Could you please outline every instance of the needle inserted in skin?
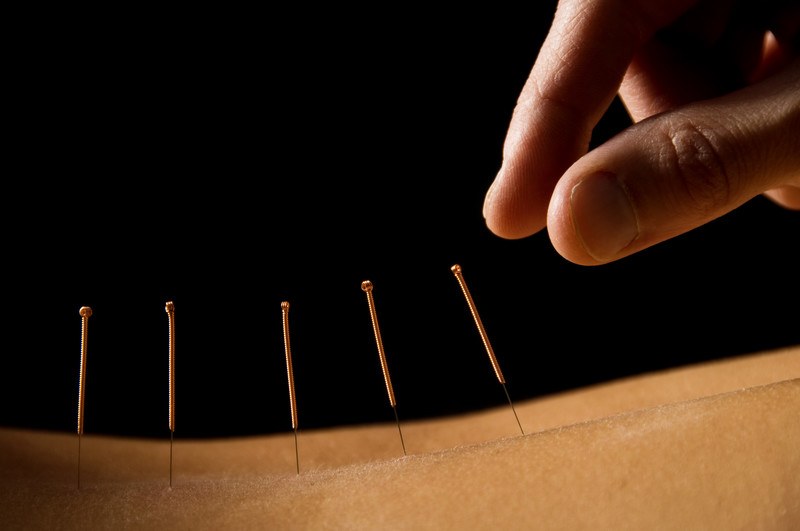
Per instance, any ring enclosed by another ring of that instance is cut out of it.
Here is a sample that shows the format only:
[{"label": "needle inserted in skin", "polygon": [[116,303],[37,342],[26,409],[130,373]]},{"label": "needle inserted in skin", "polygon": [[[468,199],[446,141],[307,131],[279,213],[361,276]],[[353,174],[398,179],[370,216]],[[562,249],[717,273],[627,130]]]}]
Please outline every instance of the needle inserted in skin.
[{"label": "needle inserted in skin", "polygon": [[383,374],[390,404],[392,406],[397,424],[404,455],[407,455],[402,432],[397,412],[395,396],[389,373],[377,318],[372,290],[373,286],[372,281],[366,280],[361,283],[361,289],[366,293],[376,342]]},{"label": "needle inserted in skin", "polygon": [[173,450],[175,423],[175,369],[174,365],[175,361],[175,339],[174,316],[174,302],[168,301],[165,306],[165,310],[168,315],[169,331],[169,409],[168,413],[169,417],[170,443],[169,476],[169,484],[172,488],[173,466]]},{"label": "needle inserted in skin", "polygon": [[81,454],[81,440],[84,429],[84,416],[85,394],[87,344],[88,340],[88,319],[92,314],[92,308],[85,306],[80,308],[79,313],[82,319],[81,351],[79,379],[78,406],[77,424],[78,446],[78,468],[77,485],[80,490]]},{"label": "needle inserted in skin", "polygon": [[498,380],[502,386],[518,425],[521,432],[524,436],[524,432],[511,399],[506,386],[506,382],[489,340],[484,327],[462,274],[462,269],[460,265],[456,264],[451,267],[464,295],[481,337],[490,359],[493,368]]},{"label": "needle inserted in skin", "polygon": [[300,473],[299,462],[299,454],[297,437],[298,423],[298,419],[292,362],[289,331],[288,313],[290,305],[289,302],[285,301],[281,303],[282,312],[283,332],[288,383],[290,406],[292,427],[294,432],[294,436],[296,460],[296,469],[298,475]]}]

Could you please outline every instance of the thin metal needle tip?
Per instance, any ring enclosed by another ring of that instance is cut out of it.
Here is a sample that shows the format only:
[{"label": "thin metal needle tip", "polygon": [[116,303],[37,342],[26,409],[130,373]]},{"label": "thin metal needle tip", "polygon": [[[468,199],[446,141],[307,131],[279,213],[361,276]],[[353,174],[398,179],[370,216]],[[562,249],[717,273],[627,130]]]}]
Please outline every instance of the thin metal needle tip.
[{"label": "thin metal needle tip", "polygon": [[170,431],[170,463],[169,470],[170,468],[169,477],[169,482],[170,488],[172,487],[172,483],[173,457],[173,450],[174,436],[174,432]]},{"label": "thin metal needle tip", "polygon": [[297,430],[295,429],[293,430],[294,434],[295,451],[296,463],[296,472],[298,476],[300,473],[299,460],[298,439]]},{"label": "thin metal needle tip", "polygon": [[81,483],[81,475],[80,470],[81,472],[81,438],[82,438],[80,434],[78,434],[78,462],[77,481],[77,485],[78,489],[80,489]]},{"label": "thin metal needle tip", "polygon": [[394,411],[404,455],[407,455],[401,428],[396,406],[397,404],[389,372],[377,317],[373,294],[373,285],[371,281],[366,280],[361,283],[361,288],[366,294],[372,323],[386,388],[390,404]]},{"label": "thin metal needle tip", "polygon": [[518,416],[515,408],[508,391],[505,383],[502,384],[503,389],[513,413],[522,435],[525,434]]},{"label": "thin metal needle tip", "polygon": [[520,422],[512,401],[506,387],[506,381],[492,347],[470,292],[463,277],[462,268],[458,263],[450,267],[458,282],[462,292],[465,298],[482,340],[497,378],[503,388],[521,432],[524,436],[525,433]]},{"label": "thin metal needle tip", "polygon": [[400,438],[404,456],[407,455],[406,448],[404,442],[404,438],[402,432],[398,414],[396,406],[393,406],[393,409]]}]

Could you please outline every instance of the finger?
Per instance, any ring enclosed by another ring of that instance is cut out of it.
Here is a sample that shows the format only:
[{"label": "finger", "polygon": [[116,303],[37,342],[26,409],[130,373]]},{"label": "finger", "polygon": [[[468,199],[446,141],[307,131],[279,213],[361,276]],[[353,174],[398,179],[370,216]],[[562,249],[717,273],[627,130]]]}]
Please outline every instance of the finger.
[{"label": "finger", "polygon": [[[770,17],[758,11],[764,8],[752,3],[734,10],[717,10],[701,13],[699,9],[692,11],[702,15],[695,24],[682,26],[680,31],[673,27],[661,33],[643,46],[633,59],[620,87],[619,94],[634,121],[639,121],[645,118],[691,102],[718,96],[758,81],[782,68],[791,59],[781,49],[773,34],[768,31]],[[709,32],[700,24],[705,19],[724,27]]]},{"label": "finger", "polygon": [[711,2],[699,5],[670,27],[660,32],[650,41],[644,44],[633,58],[620,87],[619,94],[633,120],[638,121],[658,113],[667,111],[690,102],[717,96],[759,81],[785,67],[798,53],[795,43],[800,32],[800,4],[772,0],[769,4]]},{"label": "finger", "polygon": [[734,209],[759,194],[788,185],[798,187],[798,169],[800,165],[800,58],[783,71],[757,84],[720,98],[690,105],[638,123],[582,158],[568,170],[555,188],[548,212],[548,229],[553,246],[568,260],[585,265],[605,263],[624,257],[704,224]]},{"label": "finger", "polygon": [[[687,21],[692,17],[684,17],[679,31],[674,25],[643,45],[633,58],[620,87],[619,94],[633,120],[637,121],[691,102],[718,96],[745,86],[751,73],[759,62],[764,39],[765,27],[757,25],[748,25],[746,14],[740,12],[730,13],[720,9],[709,13],[698,10],[691,12],[698,19],[690,25]],[[724,27],[706,32],[700,24],[701,20],[709,20]]]},{"label": "finger", "polygon": [[587,151],[592,130],[607,109],[616,94],[625,71],[638,47],[652,36],[657,29],[670,23],[697,0],[684,0],[672,2],[627,1],[598,1],[562,0],[559,4],[552,26],[521,94],[513,114],[503,149],[503,164],[487,195],[484,205],[484,215],[489,229],[498,235],[507,238],[522,238],[544,228],[550,195],[559,177],[573,162]]},{"label": "finger", "polygon": [[[800,185],[796,186],[787,186],[789,185],[770,190],[764,193],[765,196],[777,204],[788,209],[800,211]],[[798,177],[798,181],[800,181],[800,177]]]}]

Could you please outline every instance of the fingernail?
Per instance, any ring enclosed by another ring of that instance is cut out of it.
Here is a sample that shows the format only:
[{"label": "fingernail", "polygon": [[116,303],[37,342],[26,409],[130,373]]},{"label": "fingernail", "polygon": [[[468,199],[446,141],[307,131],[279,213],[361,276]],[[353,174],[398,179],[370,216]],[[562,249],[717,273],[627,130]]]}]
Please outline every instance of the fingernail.
[{"label": "fingernail", "polygon": [[588,254],[600,262],[606,262],[616,258],[618,254],[635,240],[639,234],[638,221],[627,193],[615,175],[603,172],[589,175],[573,187],[570,198],[570,209],[576,232]]}]

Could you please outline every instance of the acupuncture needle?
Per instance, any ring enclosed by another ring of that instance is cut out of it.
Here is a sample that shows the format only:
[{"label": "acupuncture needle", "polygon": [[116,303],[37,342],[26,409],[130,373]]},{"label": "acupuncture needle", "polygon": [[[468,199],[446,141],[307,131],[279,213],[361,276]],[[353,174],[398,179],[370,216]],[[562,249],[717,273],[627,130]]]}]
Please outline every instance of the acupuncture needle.
[{"label": "acupuncture needle", "polygon": [[84,428],[84,414],[87,352],[88,340],[88,320],[92,313],[92,309],[86,305],[80,308],[79,313],[82,319],[81,351],[79,377],[78,404],[77,424],[78,446],[78,470],[77,481],[78,489],[80,489],[81,479],[81,441]]},{"label": "acupuncture needle", "polygon": [[464,279],[462,269],[459,264],[455,264],[451,268],[459,284],[464,295],[479,332],[497,378],[502,386],[522,435],[524,431],[506,386],[506,381],[492,347],[487,334],[472,297]]},{"label": "acupuncture needle", "polygon": [[168,418],[170,434],[169,480],[170,489],[172,487],[173,479],[173,450],[175,423],[175,337],[174,310],[174,301],[168,301],[165,306],[165,310],[168,316],[169,336],[168,353],[169,351],[169,399]]},{"label": "acupuncture needle", "polygon": [[385,383],[390,404],[393,409],[403,450],[404,455],[407,455],[397,409],[395,396],[389,373],[384,349],[377,318],[373,294],[373,285],[371,281],[366,280],[361,283],[361,289],[366,293],[376,342]]},{"label": "acupuncture needle", "polygon": [[288,300],[281,303],[282,314],[283,332],[288,383],[292,427],[294,434],[296,465],[296,469],[298,476],[300,472],[299,463],[298,436],[297,438],[298,424],[298,418],[295,389],[293,371],[290,342],[288,314],[290,306]]}]

